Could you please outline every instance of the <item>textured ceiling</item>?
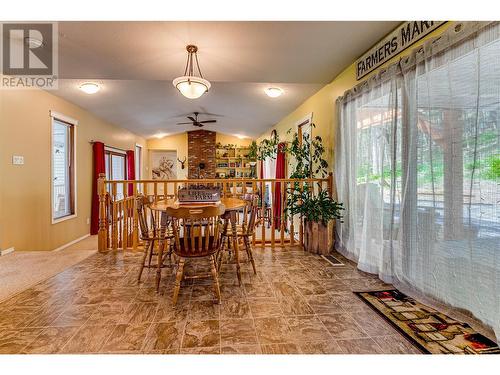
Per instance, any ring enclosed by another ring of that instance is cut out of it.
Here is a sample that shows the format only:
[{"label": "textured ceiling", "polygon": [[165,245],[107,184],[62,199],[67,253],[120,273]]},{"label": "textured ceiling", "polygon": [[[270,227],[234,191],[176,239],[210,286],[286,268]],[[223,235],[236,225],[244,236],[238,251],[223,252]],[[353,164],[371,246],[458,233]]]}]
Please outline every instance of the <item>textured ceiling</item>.
[{"label": "textured ceiling", "polygon": [[[59,22],[59,89],[54,93],[117,125],[122,126],[146,137],[159,133],[173,133],[192,129],[174,124],[182,120],[182,116],[195,111],[211,113],[218,116],[206,116],[201,119],[216,118],[219,122],[205,128],[232,134],[258,135],[277,122],[334,77],[396,26],[398,22],[338,22]],[[172,86],[171,79],[183,74],[186,58],[185,46],[191,43],[199,46],[198,56],[203,75],[213,83],[210,92],[197,100],[186,99]],[[96,95],[86,95],[77,89],[79,84],[86,80],[97,80],[104,88]],[[281,87],[285,92],[281,97],[273,99],[267,97],[262,90],[273,85]]]}]

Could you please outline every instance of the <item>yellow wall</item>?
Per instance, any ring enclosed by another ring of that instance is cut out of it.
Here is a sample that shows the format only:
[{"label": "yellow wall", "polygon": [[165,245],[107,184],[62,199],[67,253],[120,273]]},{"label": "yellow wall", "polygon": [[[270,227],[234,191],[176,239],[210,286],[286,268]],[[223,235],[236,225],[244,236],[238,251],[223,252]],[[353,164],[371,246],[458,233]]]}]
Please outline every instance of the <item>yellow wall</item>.
[{"label": "yellow wall", "polygon": [[[181,170],[181,164],[177,162],[177,179],[187,179],[188,167],[187,157],[188,151],[188,141],[187,132],[177,134],[164,137],[160,139],[153,138],[147,140],[148,153],[145,157],[146,166],[149,165],[149,150],[177,150],[177,157],[182,160],[186,157],[185,169]],[[240,146],[247,146],[251,144],[252,140],[250,139],[240,139],[234,136],[221,133],[216,133],[216,142],[219,142],[224,145],[227,144],[234,144]],[[144,176],[149,179],[151,176],[149,168]]]},{"label": "yellow wall", "polygon": [[[376,70],[362,80],[356,81],[356,66],[354,61],[352,64],[319,91],[307,99],[298,107],[292,112],[285,117],[277,124],[266,131],[257,140],[257,142],[269,137],[272,130],[275,128],[281,140],[290,140],[293,134],[287,135],[287,131],[291,128],[295,131],[295,124],[311,112],[313,113],[313,121],[316,126],[313,131],[313,136],[318,135],[322,137],[325,148],[326,155],[326,159],[329,164],[329,170],[333,171],[335,137],[335,129],[337,118],[336,99],[349,89],[376,73]],[[398,55],[389,60],[378,69],[380,69],[394,62],[401,57],[409,54],[412,49],[420,45],[426,40],[432,37],[439,35],[449,27],[451,23],[447,22],[415,44]]]},{"label": "yellow wall", "polygon": [[216,136],[216,142],[219,142],[223,145],[232,144],[237,146],[238,147],[244,147],[248,146],[252,143],[252,139],[248,138],[245,138],[241,139],[237,137],[230,135],[222,133],[217,133]]},{"label": "yellow wall", "polygon": [[181,169],[181,164],[177,162],[177,179],[187,179],[188,168],[187,155],[187,143],[188,145],[187,136],[187,132],[176,134],[174,135],[166,136],[160,139],[153,138],[147,140],[147,147],[148,151],[144,158],[144,162],[146,165],[146,173],[144,176],[145,179],[152,179],[151,173],[149,169],[149,154],[151,150],[177,150],[177,156],[181,161],[186,157],[185,169]]},{"label": "yellow wall", "polygon": [[[99,140],[110,146],[133,150],[136,143],[142,145],[145,153],[146,140],[128,131],[101,120],[83,109],[47,92],[39,90],[0,90],[0,249],[6,249],[14,246],[16,250],[52,250],[89,233],[89,226],[86,219],[90,217],[93,162],[91,140]],[[50,109],[78,120],[76,149],[77,173],[77,217],[55,224],[51,224],[51,184],[51,124]],[[12,155],[24,155],[24,165],[19,166],[12,165]]]}]

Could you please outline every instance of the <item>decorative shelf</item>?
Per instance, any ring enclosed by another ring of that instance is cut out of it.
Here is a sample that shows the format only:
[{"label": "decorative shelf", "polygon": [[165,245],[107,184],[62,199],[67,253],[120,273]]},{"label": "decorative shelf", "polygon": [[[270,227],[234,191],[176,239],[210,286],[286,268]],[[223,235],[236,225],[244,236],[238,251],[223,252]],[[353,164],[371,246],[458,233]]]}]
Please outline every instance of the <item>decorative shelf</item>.
[{"label": "decorative shelf", "polygon": [[[247,157],[250,151],[250,147],[240,147],[233,145],[226,145],[225,147],[219,144],[216,148],[216,170],[220,172],[216,173],[217,178],[251,178],[252,175],[255,176],[255,172],[254,168],[248,164],[255,161]],[[234,164],[240,165],[238,167]]]}]

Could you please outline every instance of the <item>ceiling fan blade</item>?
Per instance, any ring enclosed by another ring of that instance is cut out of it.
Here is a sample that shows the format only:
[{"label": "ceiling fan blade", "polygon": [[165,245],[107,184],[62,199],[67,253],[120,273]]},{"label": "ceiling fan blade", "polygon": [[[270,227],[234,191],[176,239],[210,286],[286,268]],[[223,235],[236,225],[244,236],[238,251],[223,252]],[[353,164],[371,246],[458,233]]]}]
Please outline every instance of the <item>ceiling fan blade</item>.
[{"label": "ceiling fan blade", "polygon": [[183,125],[192,124],[192,122],[183,122],[181,123],[177,123],[177,125]]},{"label": "ceiling fan blade", "polygon": [[192,122],[196,122],[197,120],[191,116],[187,116],[187,118],[191,120]]},{"label": "ceiling fan blade", "polygon": [[214,123],[218,121],[216,120],[206,120],[204,121],[200,121],[200,123],[203,123],[201,124],[206,123]]}]

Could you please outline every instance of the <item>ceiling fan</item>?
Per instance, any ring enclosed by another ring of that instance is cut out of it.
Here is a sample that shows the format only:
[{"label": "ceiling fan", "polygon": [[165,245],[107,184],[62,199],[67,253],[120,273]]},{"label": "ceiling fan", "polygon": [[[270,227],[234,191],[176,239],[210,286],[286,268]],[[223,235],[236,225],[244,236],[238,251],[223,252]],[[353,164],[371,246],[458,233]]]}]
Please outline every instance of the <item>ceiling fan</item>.
[{"label": "ceiling fan", "polygon": [[177,125],[181,125],[192,124],[193,126],[202,127],[204,126],[204,124],[217,122],[217,120],[212,120],[198,121],[198,116],[199,112],[194,112],[194,117],[192,116],[187,116],[187,118],[191,121],[189,122],[185,122],[177,123]]}]

